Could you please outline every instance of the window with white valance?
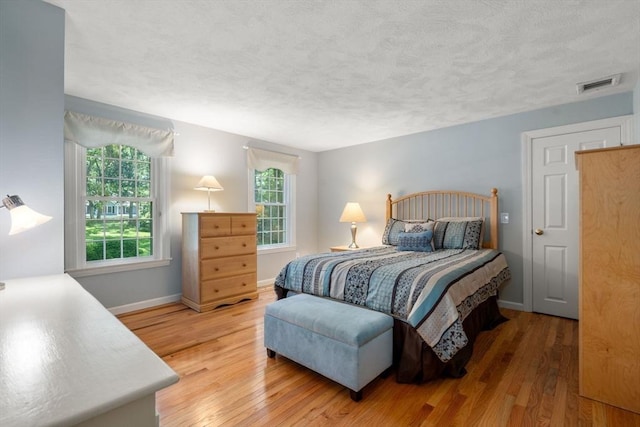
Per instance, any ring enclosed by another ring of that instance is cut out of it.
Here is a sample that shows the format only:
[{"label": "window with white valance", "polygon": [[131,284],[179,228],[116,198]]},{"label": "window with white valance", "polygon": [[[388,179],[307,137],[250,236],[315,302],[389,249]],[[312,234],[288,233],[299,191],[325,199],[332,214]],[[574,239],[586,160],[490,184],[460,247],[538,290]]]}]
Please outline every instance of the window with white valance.
[{"label": "window with white valance", "polygon": [[65,269],[76,277],[87,275],[167,265],[170,258],[168,220],[169,184],[168,157],[173,156],[174,134],[172,130],[157,129],[75,112],[66,111],[64,123],[65,149]]},{"label": "window with white valance", "polygon": [[263,171],[270,168],[279,169],[285,173],[291,175],[297,175],[299,158],[298,156],[278,152],[270,151],[254,148],[247,148],[247,163],[249,169],[254,169],[259,171]]},{"label": "window with white valance", "polygon": [[70,111],[66,111],[64,121],[64,135],[65,141],[73,142],[87,148],[95,148],[110,145],[123,145],[133,147],[152,157],[168,157],[173,156],[174,142],[174,132],[170,130],[155,129],[135,124],[98,117]]},{"label": "window with white valance", "polygon": [[247,148],[247,162],[249,173],[249,202],[257,214],[257,241],[259,250],[290,248],[295,245],[295,177],[298,172],[299,156],[253,148]]}]

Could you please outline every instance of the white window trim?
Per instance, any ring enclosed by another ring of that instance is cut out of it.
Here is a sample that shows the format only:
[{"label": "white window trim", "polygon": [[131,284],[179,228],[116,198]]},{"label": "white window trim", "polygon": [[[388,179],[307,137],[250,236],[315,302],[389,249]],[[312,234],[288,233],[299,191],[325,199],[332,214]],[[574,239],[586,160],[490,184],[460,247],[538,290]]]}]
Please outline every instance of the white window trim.
[{"label": "white window trim", "polygon": [[[296,194],[296,174],[285,174],[285,178],[287,182],[285,194],[285,203],[288,208],[287,228],[288,242],[283,244],[257,246],[258,253],[274,253],[291,251],[296,249],[296,204],[293,196]],[[255,169],[248,169],[248,181],[249,185],[248,198],[248,212],[255,212]]]},{"label": "white window trim", "polygon": [[79,277],[150,268],[167,265],[170,261],[169,198],[170,180],[170,166],[168,157],[160,157],[152,158],[153,178],[153,191],[156,196],[154,206],[155,217],[153,223],[153,233],[154,255],[149,257],[86,262],[84,222],[85,224],[85,205],[86,193],[85,189],[86,171],[85,165],[86,153],[86,148],[70,141],[65,141],[65,271],[74,277]]}]

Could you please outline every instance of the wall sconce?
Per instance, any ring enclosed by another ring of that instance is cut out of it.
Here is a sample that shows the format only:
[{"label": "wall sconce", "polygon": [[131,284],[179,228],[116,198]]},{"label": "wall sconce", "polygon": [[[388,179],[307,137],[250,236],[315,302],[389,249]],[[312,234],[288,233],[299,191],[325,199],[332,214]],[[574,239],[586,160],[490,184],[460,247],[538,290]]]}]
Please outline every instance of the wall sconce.
[{"label": "wall sconce", "polygon": [[7,197],[3,199],[0,208],[6,208],[10,212],[11,218],[11,227],[8,235],[14,235],[20,233],[29,229],[45,223],[52,219],[52,217],[40,214],[26,206],[19,196],[15,195],[11,196],[7,195]]},{"label": "wall sconce", "polygon": [[207,191],[208,195],[208,208],[206,212],[215,212],[211,210],[210,201],[210,195],[211,191],[222,191],[223,188],[214,176],[206,175],[208,176],[203,176],[194,189],[196,190]]},{"label": "wall sconce", "polygon": [[339,221],[342,222],[352,222],[351,229],[352,241],[348,248],[353,249],[360,248],[356,243],[357,222],[366,222],[366,218],[358,202],[348,202],[345,206]]}]

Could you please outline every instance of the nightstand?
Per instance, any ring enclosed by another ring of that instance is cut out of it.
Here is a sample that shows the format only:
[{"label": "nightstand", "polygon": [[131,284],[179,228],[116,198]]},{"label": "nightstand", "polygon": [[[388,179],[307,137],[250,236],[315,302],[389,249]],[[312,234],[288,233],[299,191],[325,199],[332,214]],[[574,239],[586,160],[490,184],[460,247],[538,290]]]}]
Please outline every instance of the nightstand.
[{"label": "nightstand", "polygon": [[353,250],[362,249],[364,249],[362,247],[356,248],[349,248],[348,245],[340,245],[342,246],[338,246],[330,247],[331,252],[351,251]]}]

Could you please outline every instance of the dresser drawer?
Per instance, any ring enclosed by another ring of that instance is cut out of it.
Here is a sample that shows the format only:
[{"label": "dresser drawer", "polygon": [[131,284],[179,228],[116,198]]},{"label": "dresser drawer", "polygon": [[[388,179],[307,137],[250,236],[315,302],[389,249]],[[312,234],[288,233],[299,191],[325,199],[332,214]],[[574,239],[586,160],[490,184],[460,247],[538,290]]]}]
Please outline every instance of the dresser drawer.
[{"label": "dresser drawer", "polygon": [[254,215],[244,215],[240,216],[235,216],[231,217],[231,235],[239,235],[256,234],[257,225],[256,216]]},{"label": "dresser drawer", "polygon": [[209,238],[204,238],[200,240],[200,255],[202,259],[240,255],[251,254],[256,252],[256,235],[247,235],[245,236],[236,236]]},{"label": "dresser drawer", "polygon": [[203,302],[212,301],[232,296],[250,292],[255,290],[257,282],[257,274],[254,273],[226,278],[203,281],[201,291]]},{"label": "dresser drawer", "polygon": [[200,237],[204,237],[227,236],[231,234],[231,216],[208,215],[204,214],[200,216]]},{"label": "dresser drawer", "polygon": [[201,276],[202,280],[206,280],[234,275],[238,275],[252,273],[256,272],[256,256],[252,254],[225,258],[214,258],[201,261]]}]

